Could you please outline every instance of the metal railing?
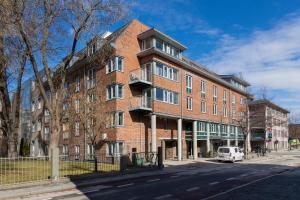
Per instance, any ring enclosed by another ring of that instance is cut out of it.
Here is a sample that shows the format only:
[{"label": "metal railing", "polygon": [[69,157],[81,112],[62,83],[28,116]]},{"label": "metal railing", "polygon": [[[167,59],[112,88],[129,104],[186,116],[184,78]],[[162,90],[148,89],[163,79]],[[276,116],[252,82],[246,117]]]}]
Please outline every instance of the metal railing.
[{"label": "metal railing", "polygon": [[59,167],[59,171],[60,177],[67,177],[86,174],[93,173],[106,173],[119,172],[120,170],[120,156],[109,156],[105,154],[97,154],[96,158],[96,160],[94,156],[93,159],[87,159],[79,157],[77,153],[73,155],[61,155],[60,158]]},{"label": "metal railing", "polygon": [[129,110],[139,110],[137,109],[146,110],[152,110],[152,98],[150,97],[138,96],[134,96],[129,99]]},{"label": "metal railing", "polygon": [[28,182],[38,181],[49,180],[51,175],[51,167],[50,163],[49,158],[48,156],[45,156],[41,157],[29,157],[7,158],[0,158],[0,185],[14,184]]},{"label": "metal railing", "polygon": [[130,72],[129,78],[129,82],[130,84],[140,82],[148,83],[151,84],[152,80],[152,74],[150,69],[140,68],[135,70],[134,70]]}]

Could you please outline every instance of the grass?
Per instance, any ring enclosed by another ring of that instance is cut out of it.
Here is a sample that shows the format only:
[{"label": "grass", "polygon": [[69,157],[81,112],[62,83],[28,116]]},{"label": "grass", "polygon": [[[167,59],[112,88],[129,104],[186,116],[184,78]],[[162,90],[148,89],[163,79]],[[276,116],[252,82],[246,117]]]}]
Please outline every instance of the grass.
[{"label": "grass", "polygon": [[[0,185],[20,183],[36,181],[46,180],[50,179],[51,173],[51,166],[49,160],[39,159],[34,159],[36,160],[30,159],[14,160],[2,159],[0,157]],[[84,161],[60,161],[59,168],[60,177],[66,177],[92,173],[94,172],[94,162]],[[119,171],[119,164],[98,163],[98,173],[106,173]]]}]

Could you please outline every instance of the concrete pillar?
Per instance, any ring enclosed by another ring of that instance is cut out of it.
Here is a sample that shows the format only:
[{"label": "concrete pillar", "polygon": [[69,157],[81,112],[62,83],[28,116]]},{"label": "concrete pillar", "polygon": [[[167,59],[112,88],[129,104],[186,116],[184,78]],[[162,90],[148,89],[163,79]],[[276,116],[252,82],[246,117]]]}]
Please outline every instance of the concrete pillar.
[{"label": "concrete pillar", "polygon": [[196,159],[197,159],[198,155],[197,146],[197,121],[193,121],[193,158]]},{"label": "concrete pillar", "polygon": [[234,128],[235,132],[235,146],[238,146],[238,130],[237,132],[238,128],[236,127]]},{"label": "concrete pillar", "polygon": [[[227,128],[227,137],[230,137],[230,125],[228,125]],[[227,146],[230,146],[230,139],[227,139]]]},{"label": "concrete pillar", "polygon": [[210,146],[211,148],[210,141],[210,123],[207,122],[206,126],[207,126],[206,130],[207,128],[207,136],[206,145],[207,149],[206,147],[207,150],[207,153],[211,152],[210,151]]},{"label": "concrete pillar", "polygon": [[182,159],[182,119],[178,119],[177,124],[178,131],[177,142],[178,158],[179,161],[183,160]]},{"label": "concrete pillar", "polygon": [[152,140],[151,150],[152,152],[156,152],[157,149],[156,144],[156,115],[151,115],[151,142]]}]

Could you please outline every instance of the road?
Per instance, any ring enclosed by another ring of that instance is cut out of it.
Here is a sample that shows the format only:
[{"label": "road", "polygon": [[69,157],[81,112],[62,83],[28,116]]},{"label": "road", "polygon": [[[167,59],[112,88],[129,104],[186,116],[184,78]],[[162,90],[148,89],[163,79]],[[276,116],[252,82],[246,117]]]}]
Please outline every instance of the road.
[{"label": "road", "polygon": [[200,172],[196,164],[191,167],[182,167],[178,172],[174,172],[162,175],[152,175],[147,177],[137,178],[107,183],[86,188],[60,192],[53,194],[47,194],[29,197],[31,199],[46,199],[50,200],[69,199],[99,199],[103,200],[108,199],[121,200],[126,199],[130,200],[145,199],[212,199],[217,200],[236,199],[240,200],[253,199],[257,200],[264,199],[276,200],[277,199],[300,199],[297,194],[300,190],[300,169],[296,166],[300,165],[300,152],[278,152],[275,159],[255,162],[229,163],[222,163],[221,166],[207,173]]}]

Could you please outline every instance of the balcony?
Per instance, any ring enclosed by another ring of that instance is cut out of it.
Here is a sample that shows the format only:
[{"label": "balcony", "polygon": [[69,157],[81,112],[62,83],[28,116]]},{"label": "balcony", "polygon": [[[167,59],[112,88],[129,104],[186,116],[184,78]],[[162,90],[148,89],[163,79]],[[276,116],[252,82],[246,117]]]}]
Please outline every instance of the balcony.
[{"label": "balcony", "polygon": [[148,86],[152,85],[152,76],[151,69],[145,68],[140,68],[135,70],[134,70],[130,72],[129,79],[129,85],[142,86]]},{"label": "balcony", "polygon": [[139,111],[137,110],[144,111],[152,111],[152,99],[151,97],[139,96],[134,96],[129,99],[129,111]]}]

